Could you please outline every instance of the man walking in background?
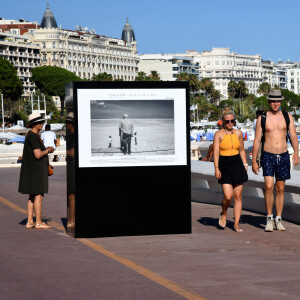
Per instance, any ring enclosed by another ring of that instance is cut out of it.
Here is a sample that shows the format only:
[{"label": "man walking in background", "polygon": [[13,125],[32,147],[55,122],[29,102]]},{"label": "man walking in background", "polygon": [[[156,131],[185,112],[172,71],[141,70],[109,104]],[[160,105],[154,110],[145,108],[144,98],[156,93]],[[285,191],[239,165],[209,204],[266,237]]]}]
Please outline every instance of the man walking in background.
[{"label": "man walking in background", "polygon": [[[267,98],[270,108],[268,112],[258,117],[256,125],[255,139],[253,145],[252,171],[256,174],[258,174],[259,168],[257,161],[258,152],[263,134],[263,139],[261,159],[261,165],[263,169],[263,174],[265,182],[265,201],[267,213],[267,219],[265,229],[266,232],[271,232],[275,229],[282,231],[285,230],[281,219],[284,203],[284,198],[285,180],[290,179],[290,161],[289,154],[287,150],[287,132],[289,132],[292,146],[294,150],[293,158],[293,162],[295,166],[299,163],[299,153],[298,140],[294,123],[294,121],[291,115],[280,110],[281,103],[284,98],[281,94],[281,90],[271,90]],[[273,192],[274,184],[274,174],[276,181],[276,197],[275,201],[276,213],[276,219],[274,220],[272,215],[274,200]]]},{"label": "man walking in background", "polygon": [[[54,132],[50,131],[51,129],[51,128],[50,124],[46,124],[45,127],[45,131],[41,134],[41,138],[46,148],[49,147],[53,147],[55,151],[57,143],[56,135]],[[57,155],[54,155],[54,157],[53,161],[56,162],[58,161],[58,159]]]},{"label": "man walking in background", "polygon": [[120,123],[119,128],[119,134],[121,142],[121,149],[123,149],[124,156],[126,153],[131,154],[131,138],[133,137],[134,131],[134,127],[131,121],[131,120],[128,119],[128,115],[126,114],[123,115],[123,119]]}]

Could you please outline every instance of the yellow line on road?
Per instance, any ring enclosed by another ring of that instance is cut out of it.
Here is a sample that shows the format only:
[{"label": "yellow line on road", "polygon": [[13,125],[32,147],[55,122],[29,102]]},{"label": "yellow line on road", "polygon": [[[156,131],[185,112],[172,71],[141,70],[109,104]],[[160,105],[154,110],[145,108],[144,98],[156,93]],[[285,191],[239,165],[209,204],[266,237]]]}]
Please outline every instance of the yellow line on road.
[{"label": "yellow line on road", "polygon": [[[139,265],[132,261],[123,257],[117,255],[101,246],[100,245],[85,238],[79,238],[78,241],[84,244],[94,250],[118,262],[140,274],[145,277],[174,292],[184,298],[194,300],[204,300],[206,299],[197,294],[158,274],[140,265]],[[11,208],[24,214],[28,214],[26,210],[16,205],[4,198],[0,196],[0,201]],[[47,222],[56,229],[60,231],[65,231],[65,227],[60,224],[54,221]]]},{"label": "yellow line on road", "polygon": [[90,240],[84,238],[80,238],[76,240],[78,240],[96,251],[120,263],[142,275],[147,278],[157,283],[187,299],[203,300],[204,298],[194,292],[190,291],[174,282],[164,277],[157,274],[157,273],[153,272],[142,266],[141,266],[130,260],[117,255],[109,251],[96,243],[90,241]]},{"label": "yellow line on road", "polygon": [[27,211],[26,210],[22,208],[17,205],[16,205],[11,202],[0,196],[0,201],[4,204],[14,209],[15,210],[20,212],[24,214],[27,214]]}]

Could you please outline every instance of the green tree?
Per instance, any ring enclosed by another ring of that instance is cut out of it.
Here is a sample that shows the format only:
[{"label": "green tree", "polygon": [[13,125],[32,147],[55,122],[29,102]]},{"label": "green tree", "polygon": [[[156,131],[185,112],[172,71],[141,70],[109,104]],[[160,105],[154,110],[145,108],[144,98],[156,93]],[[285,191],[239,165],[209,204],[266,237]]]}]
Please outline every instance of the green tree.
[{"label": "green tree", "polygon": [[259,97],[255,100],[254,105],[255,106],[257,110],[262,110],[266,111],[269,110],[269,106],[268,101],[266,96],[263,96]]},{"label": "green tree", "polygon": [[160,77],[158,72],[154,70],[150,71],[150,73],[149,80],[152,81],[160,81]]},{"label": "green tree", "polygon": [[228,83],[228,86],[227,91],[229,98],[234,99],[238,97],[238,85],[236,81],[232,80]]},{"label": "green tree", "polygon": [[232,80],[228,83],[228,87],[227,90],[229,98],[236,99],[241,99],[245,98],[248,94],[248,89],[244,81],[239,81],[237,82]]},{"label": "green tree", "polygon": [[248,89],[245,82],[243,81],[238,81],[238,98],[240,99],[244,99],[249,93]]},{"label": "green tree", "polygon": [[100,73],[96,75],[93,76],[92,81],[113,81],[113,79],[112,75],[105,72],[104,73]]},{"label": "green tree", "polygon": [[260,95],[265,95],[269,94],[269,93],[271,89],[271,87],[269,83],[265,82],[264,82],[260,84],[258,90],[257,88],[257,93],[262,94]]},{"label": "green tree", "polygon": [[220,91],[219,90],[213,89],[210,95],[210,97],[212,101],[212,103],[216,105],[220,101],[222,96]]},{"label": "green tree", "polygon": [[283,97],[284,95],[285,100],[282,102],[287,102],[289,106],[294,107],[299,107],[300,105],[300,96],[286,89],[281,89],[281,93]]},{"label": "green tree", "polygon": [[64,112],[65,85],[67,83],[73,81],[81,81],[81,79],[73,73],[65,69],[53,66],[45,66],[41,67],[37,67],[32,69],[32,79],[35,83],[38,89],[43,93],[47,95],[54,96],[59,96],[61,103],[61,116],[63,116]]},{"label": "green tree", "polygon": [[149,81],[149,77],[147,76],[145,72],[141,71],[139,73],[138,71],[137,77],[136,75],[135,81]]},{"label": "green tree", "polygon": [[178,73],[176,77],[176,81],[188,81],[189,83],[190,92],[194,94],[195,93],[199,90],[200,90],[200,84],[199,80],[195,74],[182,73]]},{"label": "green tree", "polygon": [[206,98],[207,97],[211,97],[214,91],[215,91],[213,81],[209,78],[204,78],[200,81],[200,85],[201,91],[202,89],[205,93]]},{"label": "green tree", "polygon": [[20,98],[23,92],[23,86],[22,81],[18,78],[17,73],[13,65],[7,60],[1,57],[0,58],[0,91],[3,95],[4,101],[4,108],[11,113],[9,114],[12,115],[13,108],[17,102]]}]

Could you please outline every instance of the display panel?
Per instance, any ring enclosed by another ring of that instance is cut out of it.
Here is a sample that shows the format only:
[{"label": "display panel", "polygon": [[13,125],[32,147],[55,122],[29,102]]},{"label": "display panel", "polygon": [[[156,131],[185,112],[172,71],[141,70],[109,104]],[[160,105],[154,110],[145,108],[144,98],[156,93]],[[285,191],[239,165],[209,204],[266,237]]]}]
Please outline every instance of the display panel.
[{"label": "display panel", "polygon": [[93,167],[152,166],[187,165],[186,138],[186,89],[182,88],[155,89],[77,89],[78,139],[78,155],[80,168]]}]

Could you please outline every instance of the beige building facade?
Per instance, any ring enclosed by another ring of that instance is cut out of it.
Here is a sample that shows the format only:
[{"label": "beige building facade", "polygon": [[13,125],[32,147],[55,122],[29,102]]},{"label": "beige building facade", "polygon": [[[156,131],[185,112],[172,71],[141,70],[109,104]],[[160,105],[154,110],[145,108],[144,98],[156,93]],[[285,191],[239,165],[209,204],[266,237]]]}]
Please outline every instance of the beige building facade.
[{"label": "beige building facade", "polygon": [[0,56],[6,59],[12,63],[17,72],[17,76],[19,77],[23,84],[23,97],[28,97],[35,92],[35,84],[31,80],[32,73],[31,72],[32,68],[40,66],[41,61],[41,57],[40,53],[41,47],[34,45],[29,42],[29,38],[25,36],[21,36],[14,33],[0,32]]},{"label": "beige building facade", "polygon": [[72,72],[83,79],[92,79],[93,76],[105,72],[112,75],[113,79],[134,80],[137,72],[137,52],[136,41],[127,46],[124,40],[104,37],[85,31],[77,31],[65,30],[57,28],[41,28],[34,31],[32,38],[32,42],[40,46],[42,58],[41,65],[58,66]]},{"label": "beige building facade", "polygon": [[199,77],[199,64],[195,63],[193,58],[186,57],[178,55],[168,54],[144,54],[139,56],[139,60],[138,69],[139,72],[144,72],[148,75],[150,75],[151,71],[157,71],[159,75],[161,80],[166,81],[175,81],[179,73],[184,73],[193,74]]}]

